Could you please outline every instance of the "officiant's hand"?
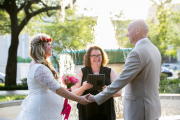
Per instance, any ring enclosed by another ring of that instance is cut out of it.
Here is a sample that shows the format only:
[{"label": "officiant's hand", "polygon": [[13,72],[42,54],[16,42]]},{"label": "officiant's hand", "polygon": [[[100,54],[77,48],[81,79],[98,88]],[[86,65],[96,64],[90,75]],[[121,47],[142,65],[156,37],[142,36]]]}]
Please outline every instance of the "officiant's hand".
[{"label": "officiant's hand", "polygon": [[[107,87],[106,85],[102,87],[102,91]],[[97,90],[100,92],[101,90]]]},{"label": "officiant's hand", "polygon": [[92,102],[96,102],[94,98],[94,97],[95,96],[90,94],[88,98],[88,100]]},{"label": "officiant's hand", "polygon": [[90,95],[91,94],[87,94],[83,96],[80,96],[80,100],[78,102],[83,105],[86,105],[92,102],[93,101],[88,100],[88,98]]},{"label": "officiant's hand", "polygon": [[86,80],[84,83],[83,81],[83,85],[82,85],[85,91],[86,90],[90,89],[94,86],[93,85],[89,83],[88,84]]}]

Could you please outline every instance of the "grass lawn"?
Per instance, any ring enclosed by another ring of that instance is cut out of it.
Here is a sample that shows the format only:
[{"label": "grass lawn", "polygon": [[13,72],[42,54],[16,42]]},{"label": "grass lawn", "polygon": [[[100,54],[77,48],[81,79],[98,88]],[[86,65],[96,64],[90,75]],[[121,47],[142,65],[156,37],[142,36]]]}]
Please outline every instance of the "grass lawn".
[{"label": "grass lawn", "polygon": [[23,99],[28,95],[0,95],[0,102],[9,101],[15,100],[19,100]]}]

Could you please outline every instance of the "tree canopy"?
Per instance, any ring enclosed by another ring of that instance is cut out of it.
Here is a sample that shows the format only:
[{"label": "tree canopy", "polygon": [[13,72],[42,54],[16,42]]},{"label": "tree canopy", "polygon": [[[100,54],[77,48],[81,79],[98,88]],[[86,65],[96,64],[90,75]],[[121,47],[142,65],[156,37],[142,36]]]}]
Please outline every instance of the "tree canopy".
[{"label": "tree canopy", "polygon": [[[59,10],[63,11],[64,9],[68,9],[74,4],[76,0],[71,0],[71,3],[66,5],[63,5],[61,1],[61,0],[15,0],[0,0],[0,17],[4,19],[4,23],[2,24],[1,22],[0,25],[1,29],[0,34],[11,33],[11,44],[9,49],[8,58],[6,69],[5,85],[7,86],[16,85],[17,62],[17,50],[19,42],[19,38],[18,37],[20,33],[30,20],[32,18],[37,15],[41,15],[42,13],[46,13],[46,15],[50,17],[51,16],[56,13],[57,10]],[[8,29],[8,28],[10,28],[9,32]]]},{"label": "tree canopy", "polygon": [[[58,55],[64,50],[70,50],[85,49],[88,44],[92,44],[94,41],[93,42],[94,36],[94,27],[97,23],[97,17],[88,17],[80,14],[76,14],[76,10],[75,6],[72,10],[70,9],[66,10],[66,13],[64,22],[59,22],[59,18],[56,16],[52,16],[53,19],[51,19],[45,22],[46,23],[42,22],[45,21],[41,19],[40,18],[38,23],[43,23],[38,25],[38,29],[34,30],[35,29],[31,28],[32,24],[37,24],[36,22],[30,23],[27,25],[29,33],[38,33],[42,32],[48,34],[52,38],[53,50],[53,55],[54,59],[57,59]],[[57,65],[59,64],[57,60],[55,60]]]},{"label": "tree canopy", "polygon": [[167,0],[163,1],[159,0],[159,2],[158,4],[155,0],[151,0],[154,4],[155,8],[157,9],[156,11],[156,15],[158,22],[159,23],[155,23],[155,22],[152,18],[149,22],[150,28],[150,32],[148,36],[153,43],[158,47],[160,51],[162,56],[162,60],[164,61],[168,55],[177,56],[177,48],[179,47],[180,39],[178,36],[179,30],[180,30],[178,26],[179,26],[178,14],[180,13],[179,10],[175,11],[171,10],[174,9],[174,5],[170,3],[173,1],[171,0]]}]

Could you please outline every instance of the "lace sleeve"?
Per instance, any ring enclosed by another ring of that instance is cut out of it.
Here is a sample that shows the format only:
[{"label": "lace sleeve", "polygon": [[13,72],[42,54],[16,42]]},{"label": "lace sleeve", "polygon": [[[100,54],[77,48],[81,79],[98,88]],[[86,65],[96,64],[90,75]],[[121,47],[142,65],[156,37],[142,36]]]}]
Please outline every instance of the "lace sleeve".
[{"label": "lace sleeve", "polygon": [[35,80],[39,81],[43,86],[45,86],[54,92],[56,92],[57,89],[61,87],[60,86],[57,80],[54,78],[52,73],[49,68],[43,65],[40,66],[36,69],[35,74],[34,76]]}]

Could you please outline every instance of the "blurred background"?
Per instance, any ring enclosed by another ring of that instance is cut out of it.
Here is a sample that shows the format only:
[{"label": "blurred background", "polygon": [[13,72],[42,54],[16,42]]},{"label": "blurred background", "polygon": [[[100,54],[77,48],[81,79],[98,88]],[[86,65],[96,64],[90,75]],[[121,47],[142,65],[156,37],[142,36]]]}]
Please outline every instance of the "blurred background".
[{"label": "blurred background", "polygon": [[[57,72],[59,72],[60,76],[65,72],[75,73],[78,68],[83,67],[83,57],[87,48],[91,45],[97,45],[104,49],[110,60],[107,66],[114,68],[117,74],[121,73],[127,57],[129,53],[133,50],[134,46],[129,43],[128,37],[126,37],[128,24],[135,19],[143,19],[148,23],[150,30],[148,36],[149,40],[159,48],[162,57],[161,78],[159,90],[161,98],[163,109],[162,116],[176,115],[180,115],[180,106],[178,103],[180,99],[180,20],[180,0],[50,0],[52,1],[46,0],[0,0],[0,79],[0,102],[16,100],[25,98],[28,93],[27,80],[27,74],[29,69],[29,65],[32,60],[29,55],[29,42],[32,36],[39,33],[46,33],[52,38],[53,54],[50,59]],[[117,99],[117,104],[122,103],[116,110],[117,112],[117,116],[121,116],[123,105],[123,97]],[[167,104],[172,106],[168,108]],[[172,100],[176,100],[173,103]]]}]

